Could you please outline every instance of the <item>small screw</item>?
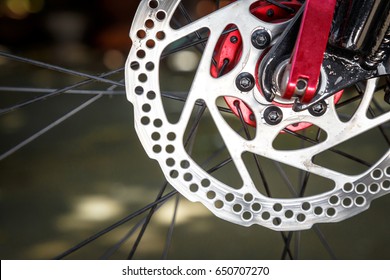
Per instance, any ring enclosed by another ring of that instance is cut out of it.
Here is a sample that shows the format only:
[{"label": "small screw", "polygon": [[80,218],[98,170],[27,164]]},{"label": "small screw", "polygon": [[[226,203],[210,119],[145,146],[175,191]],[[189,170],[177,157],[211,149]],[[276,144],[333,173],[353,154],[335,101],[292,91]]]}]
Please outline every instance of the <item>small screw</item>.
[{"label": "small screw", "polygon": [[325,102],[323,101],[316,104],[309,108],[309,112],[314,116],[320,116],[324,115],[327,109],[327,106]]},{"label": "small screw", "polygon": [[243,92],[248,92],[254,88],[255,82],[254,78],[253,77],[250,73],[244,72],[239,75],[236,80],[236,85],[239,90]]},{"label": "small screw", "polygon": [[261,29],[256,31],[252,34],[252,36],[251,40],[254,47],[258,49],[264,49],[270,45],[271,41],[271,37],[269,33],[265,30]]},{"label": "small screw", "polygon": [[267,123],[271,125],[275,125],[279,124],[282,121],[283,117],[283,113],[281,109],[275,106],[269,106],[264,112],[264,119],[266,122]]},{"label": "small screw", "polygon": [[240,84],[243,89],[247,89],[251,87],[252,83],[250,79],[248,77],[244,77],[240,80]]},{"label": "small screw", "polygon": [[278,112],[276,111],[271,111],[268,116],[267,116],[270,121],[274,123],[279,119],[280,119],[280,116]]},{"label": "small screw", "polygon": [[236,36],[232,36],[231,38],[230,36],[230,42],[234,44],[236,44],[238,42],[238,38]]}]

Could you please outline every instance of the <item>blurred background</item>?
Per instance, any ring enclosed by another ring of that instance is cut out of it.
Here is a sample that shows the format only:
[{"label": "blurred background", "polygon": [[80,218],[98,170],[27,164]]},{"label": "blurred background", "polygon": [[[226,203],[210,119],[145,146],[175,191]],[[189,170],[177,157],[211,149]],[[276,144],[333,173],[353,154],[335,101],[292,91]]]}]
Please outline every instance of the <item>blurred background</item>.
[{"label": "blurred background", "polygon": [[[122,88],[115,88],[119,93],[103,97],[0,162],[0,258],[5,259],[50,259],[119,219],[149,203],[155,198],[164,180],[159,168],[155,162],[147,158],[134,131],[131,105],[126,99]],[[105,0],[87,1],[65,0],[0,0],[0,51],[11,53],[92,74],[97,74],[123,67],[131,42],[128,36],[132,20],[139,2],[135,0]],[[201,205],[189,202],[182,197],[169,258],[174,259],[279,259],[284,249],[280,234],[261,227],[244,228],[221,220],[213,216]],[[389,201],[387,196],[374,202],[371,210],[339,224],[320,225],[321,229],[339,259],[388,259],[390,255],[390,223],[388,223]],[[89,100],[92,96],[81,94],[64,94],[0,116],[0,155]],[[0,87],[14,87],[19,86],[53,90],[80,82],[83,78],[51,71],[5,58],[0,56]],[[171,202],[161,208],[154,218],[135,257],[142,259],[155,259],[161,257],[175,205]],[[72,255],[71,259],[96,259],[101,257],[129,231],[134,222],[122,226]],[[318,235],[312,231],[301,232],[301,258],[312,259],[330,258]],[[0,108],[6,108],[40,94],[28,92],[20,94],[5,90],[0,92]],[[210,1],[187,1],[194,17],[212,9]],[[134,237],[118,250],[111,258],[122,259],[129,253]],[[174,63],[168,63],[164,66],[179,80],[186,80],[185,74],[176,73]],[[94,84],[78,88],[88,90],[108,89],[106,84]],[[123,72],[109,77],[118,81],[123,81]]]}]

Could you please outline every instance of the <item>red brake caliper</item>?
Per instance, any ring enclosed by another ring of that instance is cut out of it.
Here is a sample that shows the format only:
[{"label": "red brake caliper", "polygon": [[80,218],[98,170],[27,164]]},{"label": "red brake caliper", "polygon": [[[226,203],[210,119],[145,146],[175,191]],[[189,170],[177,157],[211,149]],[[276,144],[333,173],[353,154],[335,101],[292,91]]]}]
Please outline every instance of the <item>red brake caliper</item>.
[{"label": "red brake caliper", "polygon": [[[220,37],[215,49],[210,71],[213,77],[217,78],[231,71],[238,63],[241,58],[242,50],[242,38],[240,33],[234,25],[230,25],[225,28],[224,34]],[[326,35],[326,40],[320,35],[316,36],[316,44],[311,41],[307,42],[301,47],[296,47],[292,57],[293,67],[289,67],[294,75],[311,81],[311,77],[317,76],[316,85],[314,89],[314,93],[317,86],[320,69],[329,32],[330,25]],[[251,7],[251,13],[258,18],[263,21],[275,23],[286,21],[294,17],[295,13],[291,13],[280,7],[263,0],[255,2]],[[236,98],[230,97],[224,97],[225,101],[234,114],[239,117],[240,115],[236,106],[238,101],[241,112],[245,122],[252,126],[256,126],[256,121],[252,110],[242,101]],[[320,42],[320,40],[323,45],[325,40],[325,47],[321,46],[321,59],[318,58],[320,52],[318,50],[316,58],[318,69],[314,74],[314,65],[311,65],[306,71],[305,66],[308,61],[311,53],[303,51],[315,49],[315,45]],[[281,1],[279,3],[290,8],[296,12],[303,4],[297,0],[290,1]],[[312,124],[302,123],[287,127],[293,131],[297,131],[306,128]],[[301,44],[308,38],[304,37],[298,37],[297,45]],[[292,107],[292,105],[281,104],[274,101],[274,105],[282,107]],[[342,92],[335,95],[335,103],[341,98]],[[313,17],[316,12],[310,11],[308,19],[313,20]],[[301,31],[300,35],[304,34],[307,35],[306,31],[312,29],[304,29],[305,33]],[[300,63],[300,58],[304,58],[307,60]],[[304,99],[309,100],[314,96],[309,97],[310,95]],[[318,0],[312,0],[307,2],[318,2]],[[305,69],[305,72],[300,72],[301,69]],[[323,13],[320,9],[317,13]],[[306,25],[311,22],[306,21]],[[291,80],[292,85],[295,80]],[[332,2],[337,0],[328,0]],[[326,32],[318,32],[322,34]],[[301,75],[298,73],[306,73]],[[305,53],[302,56],[301,52]],[[311,92],[307,91],[308,95]],[[254,76],[257,77],[256,73]]]}]

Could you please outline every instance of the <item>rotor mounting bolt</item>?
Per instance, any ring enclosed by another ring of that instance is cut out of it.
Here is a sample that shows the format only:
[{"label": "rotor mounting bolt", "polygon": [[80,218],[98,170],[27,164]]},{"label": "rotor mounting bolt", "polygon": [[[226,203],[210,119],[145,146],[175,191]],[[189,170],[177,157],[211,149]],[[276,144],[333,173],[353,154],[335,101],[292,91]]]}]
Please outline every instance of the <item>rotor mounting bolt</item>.
[{"label": "rotor mounting bolt", "polygon": [[255,30],[257,31],[253,32],[251,40],[254,47],[258,49],[264,49],[268,47],[270,45],[271,41],[271,37],[269,33],[265,30],[263,29],[259,29],[261,30]]},{"label": "rotor mounting bolt", "polygon": [[278,107],[274,106],[269,106],[264,112],[264,120],[265,120],[267,124],[274,125],[280,124],[283,119],[283,114],[282,110]]},{"label": "rotor mounting bolt", "polygon": [[314,116],[320,116],[324,115],[327,109],[327,104],[323,101],[318,103],[313,105],[313,106],[309,108],[309,112]]},{"label": "rotor mounting bolt", "polygon": [[239,75],[236,80],[236,85],[239,90],[243,92],[248,92],[253,89],[255,85],[255,81],[253,77],[250,73],[244,72]]}]

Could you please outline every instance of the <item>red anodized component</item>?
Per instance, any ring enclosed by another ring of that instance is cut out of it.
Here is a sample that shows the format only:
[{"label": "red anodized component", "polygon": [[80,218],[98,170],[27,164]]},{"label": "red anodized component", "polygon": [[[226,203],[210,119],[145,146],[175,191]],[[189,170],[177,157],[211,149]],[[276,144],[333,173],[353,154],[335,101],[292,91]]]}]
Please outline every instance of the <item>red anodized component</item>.
[{"label": "red anodized component", "polygon": [[300,29],[293,54],[291,58],[290,63],[286,68],[285,76],[288,75],[288,81],[285,90],[283,94],[283,98],[290,99],[294,96],[299,96],[302,103],[309,103],[315,96],[321,72],[321,68],[326,48],[331,27],[336,4],[336,0],[305,0],[305,9],[302,20]]},{"label": "red anodized component", "polygon": [[[231,71],[240,61],[242,53],[242,38],[240,33],[237,29],[235,25],[230,25],[225,28],[223,35],[219,38],[214,51],[213,61],[211,64],[210,72],[213,77],[217,78]],[[275,23],[286,21],[294,17],[295,13],[291,13],[280,7],[272,4],[264,0],[261,0],[254,3],[250,8],[251,13],[259,19],[263,21]],[[254,127],[256,126],[256,120],[253,116],[253,112],[250,107],[245,104],[242,100],[232,97],[224,96],[225,101],[234,114],[239,117],[239,113],[236,105],[238,105],[240,109],[245,122]],[[297,12],[302,5],[302,3],[297,0],[293,0],[289,1],[279,1],[280,4],[287,6]],[[302,130],[312,125],[308,123],[299,123],[294,126],[289,126],[288,129],[295,131]],[[274,101],[274,106],[285,107],[292,107],[292,105],[279,103]],[[343,92],[341,91],[335,95],[335,103],[337,103],[341,97]],[[318,64],[318,69],[320,69],[322,63],[322,59],[320,64]],[[255,73],[253,73],[256,78],[259,76]],[[262,58],[259,59],[259,64]]]},{"label": "red anodized component", "polygon": [[[219,39],[215,48],[213,59],[210,70],[212,76],[216,78],[229,72],[235,67],[241,58],[242,50],[242,38],[239,30],[237,30],[235,25],[230,25],[225,28],[224,33]],[[263,21],[275,23],[282,22],[291,19],[296,13],[291,13],[280,7],[274,5],[264,0],[254,2],[250,8],[251,13],[258,18]],[[245,122],[252,126],[256,126],[256,121],[253,117],[253,112],[247,105],[237,98],[229,97],[224,97],[225,101],[236,116],[239,116],[235,101],[239,101],[240,109]],[[289,7],[296,11],[303,5],[297,0],[293,0],[291,1],[282,1],[281,4]],[[227,60],[228,64],[224,66],[224,65]],[[298,128],[295,127],[294,130]]]}]

